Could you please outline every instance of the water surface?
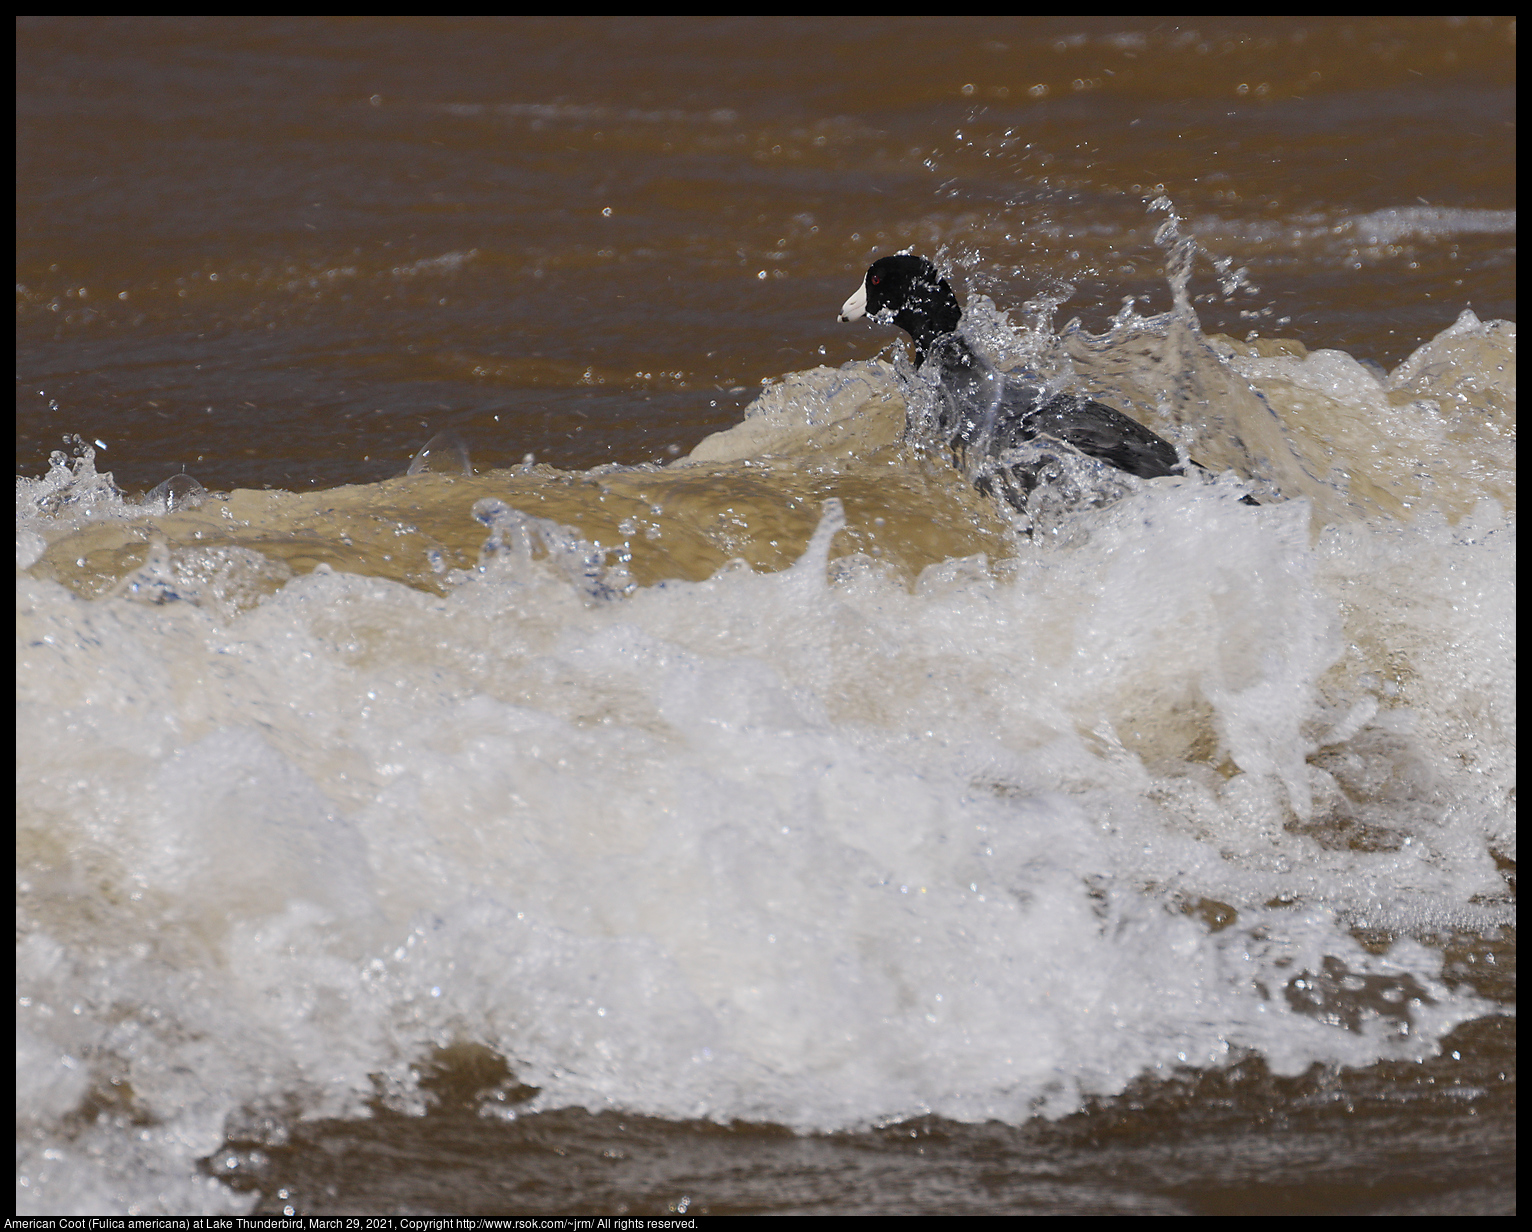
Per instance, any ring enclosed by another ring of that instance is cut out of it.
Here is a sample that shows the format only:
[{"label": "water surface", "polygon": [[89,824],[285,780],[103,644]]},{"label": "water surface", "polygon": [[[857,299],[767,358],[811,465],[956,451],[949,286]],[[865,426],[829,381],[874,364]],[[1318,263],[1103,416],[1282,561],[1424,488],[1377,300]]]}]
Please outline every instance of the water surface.
[{"label": "water surface", "polygon": [[[18,1209],[30,1212],[572,1213],[761,1212],[1501,1213],[1514,1209],[1514,22],[1482,19],[62,19],[18,27]],[[952,271],[980,349],[1122,406],[1215,466],[1216,482],[1147,484],[1021,522],[976,494],[918,428],[924,389],[892,327],[834,321],[871,258],[912,245]]]}]

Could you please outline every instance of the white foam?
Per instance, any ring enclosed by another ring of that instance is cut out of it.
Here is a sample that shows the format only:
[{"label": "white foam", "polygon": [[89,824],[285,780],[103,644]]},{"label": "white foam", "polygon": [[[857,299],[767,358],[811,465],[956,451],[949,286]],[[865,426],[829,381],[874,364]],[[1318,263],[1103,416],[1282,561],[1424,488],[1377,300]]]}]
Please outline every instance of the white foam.
[{"label": "white foam", "polygon": [[[543,535],[549,555],[500,551],[443,596],[326,569],[290,579],[258,603],[187,602],[132,591],[87,602],[53,581],[18,574],[19,1208],[26,1210],[244,1210],[248,1205],[194,1171],[236,1114],[360,1115],[377,1090],[401,1108],[421,1107],[412,1069],[437,1045],[473,1040],[499,1051],[543,1106],[578,1105],[835,1130],[928,1112],[966,1120],[1063,1114],[1142,1075],[1259,1051],[1278,1072],[1432,1054],[1443,1032],[1486,1007],[1439,982],[1440,954],[1407,938],[1377,956],[1352,939],[1353,924],[1426,933],[1503,917],[1503,886],[1488,847],[1512,842],[1507,801],[1514,770],[1512,520],[1489,501],[1455,525],[1441,515],[1334,525],[1313,539],[1304,502],[1249,509],[1232,486],[1158,484],[1082,520],[1066,543],[932,566],[909,588],[860,555],[827,562],[840,517],[833,505],[799,565],[614,593],[586,586],[590,545]],[[1306,1008],[1292,981],[1337,963],[1384,999]],[[1341,399],[1377,393],[1344,363],[1308,360],[1290,371]],[[109,1109],[87,1129],[69,1127],[85,1100]],[[1345,827],[1359,819],[1387,839],[1356,844]],[[1215,929],[1200,902],[1235,914]]]},{"label": "white foam", "polygon": [[1357,239],[1369,244],[1387,244],[1406,237],[1422,236],[1434,238],[1459,234],[1501,234],[1514,232],[1516,228],[1516,211],[1463,208],[1410,206],[1389,208],[1353,217],[1346,221]]}]

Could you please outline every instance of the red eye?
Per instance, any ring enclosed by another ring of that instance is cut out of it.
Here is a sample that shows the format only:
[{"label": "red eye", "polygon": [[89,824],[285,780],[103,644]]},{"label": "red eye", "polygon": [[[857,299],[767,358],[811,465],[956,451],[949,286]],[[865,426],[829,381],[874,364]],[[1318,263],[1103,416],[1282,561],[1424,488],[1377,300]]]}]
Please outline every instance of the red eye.
[{"label": "red eye", "polygon": [[881,276],[870,276],[868,281],[872,285],[878,285],[881,281]]}]

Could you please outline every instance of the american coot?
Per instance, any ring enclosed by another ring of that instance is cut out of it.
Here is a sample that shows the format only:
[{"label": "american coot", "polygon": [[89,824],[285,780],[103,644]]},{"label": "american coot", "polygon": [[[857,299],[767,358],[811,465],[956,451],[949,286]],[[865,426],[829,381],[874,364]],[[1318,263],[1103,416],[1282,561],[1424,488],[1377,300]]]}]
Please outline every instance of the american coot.
[{"label": "american coot", "polygon": [[849,322],[866,316],[894,323],[906,331],[914,341],[916,366],[935,378],[937,429],[953,450],[954,460],[986,495],[996,492],[1024,512],[1030,493],[1059,468],[1048,447],[1057,443],[1141,479],[1184,474],[1176,448],[1122,412],[1078,395],[1048,392],[1022,375],[1001,373],[956,332],[962,313],[952,289],[929,260],[908,253],[880,258],[870,267],[860,288],[845,302],[838,319]]}]

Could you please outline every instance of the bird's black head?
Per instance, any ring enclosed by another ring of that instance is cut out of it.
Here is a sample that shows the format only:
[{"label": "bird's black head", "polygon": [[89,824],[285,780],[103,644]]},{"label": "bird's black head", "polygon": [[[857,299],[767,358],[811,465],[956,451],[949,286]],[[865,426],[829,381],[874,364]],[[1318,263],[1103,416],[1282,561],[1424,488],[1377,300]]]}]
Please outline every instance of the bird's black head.
[{"label": "bird's black head", "polygon": [[920,363],[932,343],[943,335],[955,332],[961,317],[961,310],[949,285],[930,260],[911,254],[900,254],[881,258],[868,269],[862,285],[845,303],[838,318],[843,321],[855,320],[865,316],[891,321],[910,334],[916,346],[916,364]]}]

